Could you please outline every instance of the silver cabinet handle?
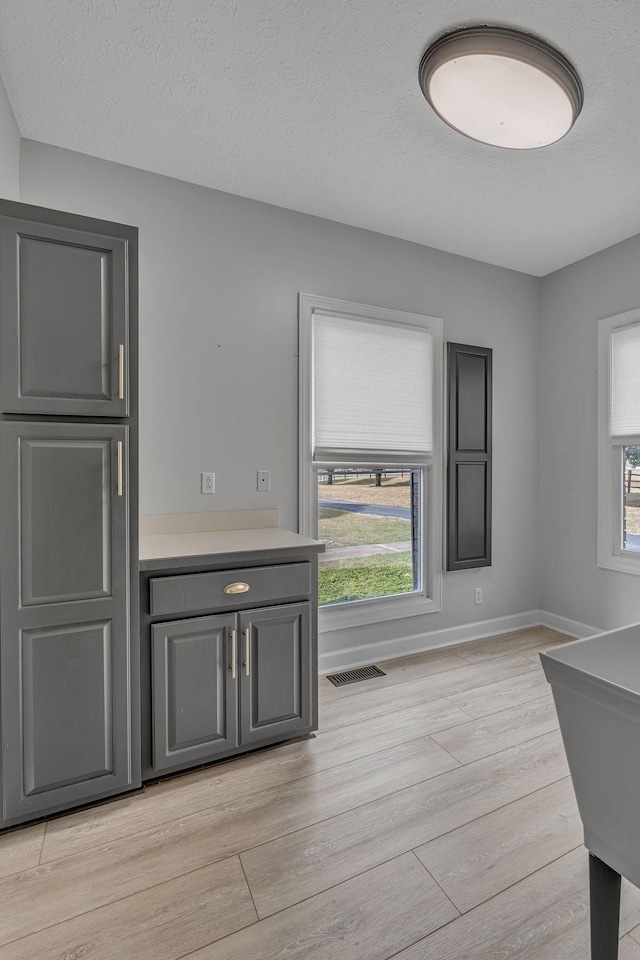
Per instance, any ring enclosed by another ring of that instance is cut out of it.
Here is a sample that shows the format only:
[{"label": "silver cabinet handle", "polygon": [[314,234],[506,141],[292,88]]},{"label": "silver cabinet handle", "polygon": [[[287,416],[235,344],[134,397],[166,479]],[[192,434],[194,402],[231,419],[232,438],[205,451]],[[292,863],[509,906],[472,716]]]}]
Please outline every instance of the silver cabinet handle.
[{"label": "silver cabinet handle", "polygon": [[124,344],[120,344],[118,352],[118,399],[124,399]]},{"label": "silver cabinet handle", "polygon": [[231,663],[230,667],[232,676],[232,680],[236,678],[236,631],[232,629],[231,634]]},{"label": "silver cabinet handle", "polygon": [[246,628],[243,632],[244,632],[245,645],[245,660],[244,658],[245,673],[247,677],[250,675],[250,628]]},{"label": "silver cabinet handle", "polygon": [[250,589],[250,585],[244,582],[234,582],[224,587],[224,594],[238,594],[248,592]]},{"label": "silver cabinet handle", "polygon": [[123,496],[123,445],[122,441],[117,441],[117,496],[119,497]]}]

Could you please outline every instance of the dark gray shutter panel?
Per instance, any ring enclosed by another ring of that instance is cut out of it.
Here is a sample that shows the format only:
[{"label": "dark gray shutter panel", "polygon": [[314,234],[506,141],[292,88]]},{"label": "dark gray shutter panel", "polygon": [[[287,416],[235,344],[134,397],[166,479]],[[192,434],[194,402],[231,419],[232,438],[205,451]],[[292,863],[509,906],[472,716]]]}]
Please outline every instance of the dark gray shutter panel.
[{"label": "dark gray shutter panel", "polygon": [[491,468],[492,426],[491,406],[492,392],[492,349],[453,343],[447,343],[448,377],[448,399],[447,522],[447,570],[451,571],[491,565]]}]

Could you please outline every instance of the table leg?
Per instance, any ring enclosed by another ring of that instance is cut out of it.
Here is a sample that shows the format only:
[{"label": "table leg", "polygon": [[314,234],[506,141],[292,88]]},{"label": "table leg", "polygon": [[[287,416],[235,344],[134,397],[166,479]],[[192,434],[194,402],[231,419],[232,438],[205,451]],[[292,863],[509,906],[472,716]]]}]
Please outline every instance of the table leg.
[{"label": "table leg", "polygon": [[589,859],[590,895],[591,960],[617,960],[618,955],[620,903],[621,875],[590,852]]}]

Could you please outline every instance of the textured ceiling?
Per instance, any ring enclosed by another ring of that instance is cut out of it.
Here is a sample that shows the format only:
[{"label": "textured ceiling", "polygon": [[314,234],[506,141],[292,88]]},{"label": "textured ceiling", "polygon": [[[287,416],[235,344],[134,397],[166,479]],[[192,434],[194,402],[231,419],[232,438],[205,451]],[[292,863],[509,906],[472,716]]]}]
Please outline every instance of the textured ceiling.
[{"label": "textured ceiling", "polygon": [[[532,273],[540,276],[640,231],[640,21],[638,0],[365,0],[2,0],[0,7],[0,68],[22,136]],[[453,132],[430,111],[417,85],[418,61],[430,40],[449,29],[469,23],[496,23],[521,28],[546,38],[566,54],[580,73],[585,89],[585,106],[573,131],[557,144],[535,151],[508,151],[475,143]]]}]

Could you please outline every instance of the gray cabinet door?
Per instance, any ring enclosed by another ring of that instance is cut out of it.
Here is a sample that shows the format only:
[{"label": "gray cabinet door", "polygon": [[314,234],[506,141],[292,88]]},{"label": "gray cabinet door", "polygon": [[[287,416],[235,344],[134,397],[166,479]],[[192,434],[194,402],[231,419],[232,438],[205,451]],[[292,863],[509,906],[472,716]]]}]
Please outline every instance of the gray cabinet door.
[{"label": "gray cabinet door", "polygon": [[492,349],[454,343],[447,343],[448,376],[448,429],[446,551],[447,570],[452,571],[491,565],[492,461]]},{"label": "gray cabinet door", "polygon": [[128,242],[121,238],[86,232],[78,219],[78,229],[0,214],[0,314],[2,321],[0,349],[1,407],[4,412],[53,415],[121,417],[128,416],[128,297],[127,274]]},{"label": "gray cabinet door", "polygon": [[205,762],[231,750],[237,745],[237,672],[235,614],[225,614],[152,625],[151,633],[151,664],[153,731],[153,768],[158,771],[169,769],[179,764]]},{"label": "gray cabinet door", "polygon": [[276,736],[292,737],[310,730],[312,719],[311,609],[309,601],[248,611],[239,615],[241,635],[240,697],[241,709],[240,743],[248,744]]},{"label": "gray cabinet door", "polygon": [[128,427],[99,424],[12,421],[0,424],[2,457],[0,590],[2,738],[3,819],[7,824],[122,791],[132,783],[131,762],[130,670],[127,451]]}]

